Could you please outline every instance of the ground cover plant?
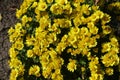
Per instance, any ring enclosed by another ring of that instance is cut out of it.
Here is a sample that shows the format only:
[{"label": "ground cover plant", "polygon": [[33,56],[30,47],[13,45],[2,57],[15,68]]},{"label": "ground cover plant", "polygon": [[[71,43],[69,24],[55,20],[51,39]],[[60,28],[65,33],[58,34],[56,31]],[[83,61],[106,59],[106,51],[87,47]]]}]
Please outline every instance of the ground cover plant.
[{"label": "ground cover plant", "polygon": [[[21,6],[16,12],[16,16],[20,21],[14,25],[16,26],[10,28],[8,32],[10,41],[12,45],[9,51],[10,58],[9,63],[11,69],[10,80],[107,80],[113,77],[117,80],[119,76],[120,57],[119,50],[119,38],[115,34],[115,29],[111,25],[112,19],[114,19],[109,12],[114,10],[113,14],[116,14],[115,18],[119,16],[120,2],[116,1],[114,2],[106,1],[108,4],[106,13],[101,5],[95,5],[93,0],[89,1],[85,0],[24,0]],[[119,17],[117,20],[119,21]]]}]

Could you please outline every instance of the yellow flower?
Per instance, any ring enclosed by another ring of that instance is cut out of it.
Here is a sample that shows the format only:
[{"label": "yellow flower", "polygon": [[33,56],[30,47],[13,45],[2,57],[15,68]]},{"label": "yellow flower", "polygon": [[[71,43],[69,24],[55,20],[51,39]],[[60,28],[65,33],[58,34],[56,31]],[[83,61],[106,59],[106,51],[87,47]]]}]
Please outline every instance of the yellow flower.
[{"label": "yellow flower", "polygon": [[15,58],[17,56],[18,52],[14,50],[16,49],[13,47],[12,46],[9,50],[9,54],[10,58]]},{"label": "yellow flower", "polygon": [[87,48],[83,48],[81,54],[84,56],[89,54],[89,49]]},{"label": "yellow flower", "polygon": [[49,57],[50,57],[48,52],[43,52],[45,53],[41,55],[40,58],[40,62],[42,65],[43,70],[47,67],[50,61]]},{"label": "yellow flower", "polygon": [[17,9],[16,13],[16,17],[19,18],[21,17],[22,13],[22,11]]},{"label": "yellow flower", "polygon": [[53,25],[49,25],[48,30],[51,31],[57,32],[59,29],[57,28],[58,24],[59,23],[54,23]]},{"label": "yellow flower", "polygon": [[63,6],[63,10],[65,14],[71,14],[73,9],[72,8],[70,4],[65,4],[67,5]]},{"label": "yellow flower", "polygon": [[27,6],[27,3],[29,5],[36,0],[25,0]]},{"label": "yellow flower", "polygon": [[104,25],[109,22],[110,22],[111,18],[110,15],[104,13],[104,15],[102,19],[101,18],[102,24],[103,25]]},{"label": "yellow flower", "polygon": [[16,49],[21,50],[23,49],[24,45],[22,40],[18,41],[17,41],[13,44]]},{"label": "yellow flower", "polygon": [[108,8],[109,10],[114,12],[115,14],[119,14],[120,12],[120,2],[118,1],[114,2],[112,2],[112,3],[108,5]]},{"label": "yellow flower", "polygon": [[12,27],[10,27],[9,31],[8,29],[8,34],[11,35],[15,32],[15,29]]},{"label": "yellow flower", "polygon": [[52,3],[54,1],[52,0],[47,0],[47,3]]},{"label": "yellow flower", "polygon": [[92,21],[93,17],[92,19],[89,17],[85,18],[84,16],[81,16],[81,21],[83,25],[85,25],[91,21]]},{"label": "yellow flower", "polygon": [[73,0],[74,5],[75,3],[78,4],[85,2],[85,0]]},{"label": "yellow flower", "polygon": [[33,50],[27,50],[27,57],[31,58],[32,56],[33,58],[34,54]]},{"label": "yellow flower", "polygon": [[68,35],[64,35],[61,40],[61,42],[66,42],[68,39]]},{"label": "yellow flower", "polygon": [[63,9],[62,5],[60,5],[56,3],[54,4],[50,7],[50,11],[54,14],[58,15],[63,13]]},{"label": "yellow flower", "polygon": [[76,55],[81,53],[82,50],[78,48],[78,49],[73,50],[70,48],[70,50],[69,48],[67,52],[72,54],[71,55],[77,56]]},{"label": "yellow flower", "polygon": [[112,54],[118,54],[119,52],[119,47],[112,47],[110,51]]},{"label": "yellow flower", "polygon": [[60,43],[58,43],[57,47],[56,45],[56,50],[60,55],[61,53],[66,47],[67,46],[66,43],[62,42]]},{"label": "yellow flower", "polygon": [[99,20],[99,16],[98,15],[94,13],[95,14],[93,14],[89,17],[89,21],[90,20],[93,22],[95,22]]},{"label": "yellow flower", "polygon": [[22,66],[22,62],[16,58],[11,58],[11,61],[10,59],[9,63],[11,70],[12,68],[16,68],[20,66],[21,64]]},{"label": "yellow flower", "polygon": [[107,43],[102,44],[102,53],[103,53],[107,52],[111,50],[111,44],[109,42]]},{"label": "yellow flower", "polygon": [[116,37],[112,37],[111,39],[110,37],[110,42],[112,46],[116,47],[120,46],[119,45],[118,41]]},{"label": "yellow flower", "polygon": [[73,71],[77,69],[77,65],[76,62],[78,61],[70,59],[69,60],[69,64],[68,62],[67,68],[69,71],[73,72],[75,72]]},{"label": "yellow flower", "polygon": [[51,73],[47,70],[48,71],[44,70],[43,69],[42,74],[44,77],[44,78],[48,78]]},{"label": "yellow flower", "polygon": [[46,36],[48,42],[51,43],[55,42],[57,39],[56,34],[54,33],[52,33]]},{"label": "yellow flower", "polygon": [[29,71],[29,75],[35,75],[37,77],[41,76],[40,75],[40,67],[38,65],[34,65],[30,67]]},{"label": "yellow flower", "polygon": [[[88,43],[85,42],[84,39],[80,39],[80,40],[77,45],[79,46],[77,47],[81,50],[85,48],[86,48]],[[82,36],[82,38],[83,38],[83,37]]]},{"label": "yellow flower", "polygon": [[35,55],[41,56],[42,54],[38,45],[36,45],[35,47],[34,45],[33,52],[33,53],[32,54],[31,52],[31,57],[34,55],[32,55],[34,52]]},{"label": "yellow flower", "polygon": [[28,21],[28,19],[27,15],[24,15],[22,18],[22,25],[25,26],[25,25]]},{"label": "yellow flower", "polygon": [[51,76],[52,80],[63,80],[63,75],[61,75],[61,73],[60,69],[55,69],[55,71],[56,72],[52,73],[52,78]]},{"label": "yellow flower", "polygon": [[104,75],[102,74],[94,73],[93,72],[89,78],[89,80],[103,80],[104,79]]},{"label": "yellow flower", "polygon": [[100,34],[97,34],[93,37],[96,39],[100,39]]},{"label": "yellow flower", "polygon": [[84,72],[86,70],[85,67],[81,67],[81,71]]},{"label": "yellow flower", "polygon": [[86,1],[84,0],[79,0],[80,3],[84,3]]},{"label": "yellow flower", "polygon": [[10,80],[17,80],[18,74],[18,70],[16,69],[12,69],[10,75]]},{"label": "yellow flower", "polygon": [[99,7],[100,6],[93,5],[92,8],[93,11],[97,11]]},{"label": "yellow flower", "polygon": [[114,68],[106,68],[105,71],[107,75],[113,75],[114,70],[112,69]]},{"label": "yellow flower", "polygon": [[15,28],[15,30],[19,30],[19,32],[22,27],[22,24],[20,23],[16,23]]},{"label": "yellow flower", "polygon": [[82,22],[79,17],[75,17],[73,20],[73,22],[75,26],[76,27],[77,27],[82,24]]},{"label": "yellow flower", "polygon": [[39,21],[41,16],[39,12],[36,11],[38,11],[37,7],[35,10],[36,12],[34,12],[38,14],[35,16],[35,17],[37,21]]},{"label": "yellow flower", "polygon": [[[82,29],[77,27],[72,27],[70,30],[70,34],[69,35],[75,34],[76,35],[80,33],[80,29]],[[86,31],[85,30],[85,32],[86,32]]]},{"label": "yellow flower", "polygon": [[46,67],[43,66],[42,70],[42,74],[44,77],[45,78],[50,78],[52,73],[53,67],[53,66],[52,62],[49,62]]},{"label": "yellow flower", "polygon": [[17,38],[18,34],[19,33],[15,32],[13,34],[9,36],[10,43],[11,42],[15,42]]},{"label": "yellow flower", "polygon": [[63,77],[63,75],[56,75],[58,76],[54,79],[60,80],[64,80]]},{"label": "yellow flower", "polygon": [[[35,31],[35,37],[39,39],[39,36],[41,39],[46,35],[46,32],[45,31],[43,31],[43,28],[40,27],[36,28],[36,31]],[[40,33],[44,33],[44,35],[42,35],[42,38],[40,37]],[[29,37],[29,36],[28,37]],[[29,38],[28,39],[29,39]]]},{"label": "yellow flower", "polygon": [[27,46],[34,45],[36,41],[36,40],[33,36],[31,37],[28,35],[26,38],[26,42]]},{"label": "yellow flower", "polygon": [[68,0],[55,0],[56,3],[63,5],[68,3]]},{"label": "yellow flower", "polygon": [[31,7],[31,8],[35,8],[38,4],[37,2],[34,2]]},{"label": "yellow flower", "polygon": [[104,17],[104,13],[102,11],[98,10],[94,13],[99,16],[100,20],[101,19]]},{"label": "yellow flower", "polygon": [[80,33],[83,35],[89,34],[88,33],[88,28],[87,27],[83,27],[80,29]]},{"label": "yellow flower", "polygon": [[88,24],[87,22],[87,26],[90,30],[91,29],[95,26],[94,23],[95,22],[89,22]]},{"label": "yellow flower", "polygon": [[50,25],[49,19],[47,18],[49,18],[47,14],[46,16],[45,16],[41,18],[40,19],[39,24],[40,22],[40,26],[43,30]]},{"label": "yellow flower", "polygon": [[20,65],[18,68],[18,72],[19,70],[18,74],[22,76],[24,74],[25,68],[24,70],[24,65]]},{"label": "yellow flower", "polygon": [[72,26],[71,23],[71,21],[67,19],[59,19],[58,22],[61,28],[68,28]]},{"label": "yellow flower", "polygon": [[96,39],[92,38],[90,38],[88,44],[89,47],[92,48],[90,47],[94,47],[98,44],[97,43]]},{"label": "yellow flower", "polygon": [[[36,13],[34,14],[38,14],[35,16],[39,16],[38,15],[40,16],[40,11],[39,11],[38,7],[36,7],[34,12]],[[39,17],[39,18],[40,18],[41,17]]]},{"label": "yellow flower", "polygon": [[53,58],[57,58],[57,53],[52,47],[51,50],[50,49],[49,54],[51,57],[51,58],[55,59]]},{"label": "yellow flower", "polygon": [[32,21],[32,17],[28,17],[28,21],[32,22],[30,21]]},{"label": "yellow flower", "polygon": [[64,62],[64,60],[62,58],[58,57],[56,58],[54,58],[52,59],[53,63],[54,69],[60,69]]},{"label": "yellow flower", "polygon": [[97,64],[98,65],[99,64],[98,57],[93,58],[95,57],[91,58],[91,61],[89,63],[89,67],[90,71],[95,72],[97,72],[98,68]]},{"label": "yellow flower", "polygon": [[105,34],[110,34],[112,32],[112,28],[110,26],[106,25],[107,26],[102,26],[103,32],[103,34],[107,35]]},{"label": "yellow flower", "polygon": [[38,10],[43,11],[45,11],[47,9],[47,5],[46,2],[39,2],[38,5]]},{"label": "yellow flower", "polygon": [[68,42],[71,44],[69,45],[73,45],[77,40],[77,37],[75,35],[71,35],[69,36],[68,37]]},{"label": "yellow flower", "polygon": [[17,23],[16,22],[15,29],[13,36],[15,33],[19,34],[15,37],[19,36],[17,37],[23,36],[24,36],[24,35],[26,32],[27,31],[22,28],[23,27],[21,23]]},{"label": "yellow flower", "polygon": [[110,52],[108,53],[107,53],[103,56],[101,57],[102,61],[103,64],[107,67],[117,65],[119,64],[119,58],[117,54],[113,54]]},{"label": "yellow flower", "polygon": [[83,13],[86,15],[90,15],[90,11],[88,10],[90,10],[89,5],[85,4],[81,6],[83,7],[81,8]]}]

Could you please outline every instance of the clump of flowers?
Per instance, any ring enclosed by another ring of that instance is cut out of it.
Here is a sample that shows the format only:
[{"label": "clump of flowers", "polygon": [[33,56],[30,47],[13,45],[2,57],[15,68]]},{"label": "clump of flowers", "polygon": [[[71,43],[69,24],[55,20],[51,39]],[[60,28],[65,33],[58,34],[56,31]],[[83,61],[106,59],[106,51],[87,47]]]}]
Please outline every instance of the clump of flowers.
[{"label": "clump of flowers", "polygon": [[112,29],[109,24],[111,17],[106,13],[102,12],[99,8],[99,6],[92,5],[92,6],[86,3],[86,1],[82,0],[24,0],[18,11],[17,9],[16,15],[19,20],[20,18],[20,22],[16,23],[15,27],[11,27],[8,32],[10,41],[12,44],[10,50],[9,48],[9,52],[10,58],[9,63],[11,70],[10,76],[10,80],[81,80],[79,79],[86,80],[102,80],[114,74],[115,67],[119,65],[120,60],[119,51],[119,45],[118,41],[116,37],[112,32]]},{"label": "clump of flowers", "polygon": [[115,12],[113,13],[120,14],[120,2],[116,1],[118,2],[114,2],[108,5],[108,10],[113,11]]}]

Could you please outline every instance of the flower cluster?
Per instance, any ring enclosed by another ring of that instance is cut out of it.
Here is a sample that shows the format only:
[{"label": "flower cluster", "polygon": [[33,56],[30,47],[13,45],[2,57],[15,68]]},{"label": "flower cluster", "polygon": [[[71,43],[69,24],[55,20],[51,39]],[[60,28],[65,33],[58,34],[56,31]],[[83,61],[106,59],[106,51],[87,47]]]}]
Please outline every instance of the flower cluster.
[{"label": "flower cluster", "polygon": [[113,9],[114,13],[119,14],[120,14],[120,2],[116,1],[118,2],[114,2],[108,5],[108,8],[111,12]]},{"label": "flower cluster", "polygon": [[103,12],[99,9],[99,6],[94,6],[96,5],[91,6],[87,4],[85,0],[24,0],[18,11],[17,9],[16,16],[19,20],[20,18],[20,22],[16,23],[15,27],[11,27],[8,32],[10,41],[12,44],[10,50],[9,48],[9,52],[10,58],[9,63],[11,70],[10,76],[10,80],[34,80],[34,79],[38,80],[42,79],[43,80],[73,80],[80,79],[85,80],[83,79],[96,80],[102,80],[104,79],[106,75],[113,75],[114,70],[114,66],[120,65],[119,60],[119,44],[117,38],[113,35],[112,30],[108,23],[110,22],[111,18],[109,15]]}]

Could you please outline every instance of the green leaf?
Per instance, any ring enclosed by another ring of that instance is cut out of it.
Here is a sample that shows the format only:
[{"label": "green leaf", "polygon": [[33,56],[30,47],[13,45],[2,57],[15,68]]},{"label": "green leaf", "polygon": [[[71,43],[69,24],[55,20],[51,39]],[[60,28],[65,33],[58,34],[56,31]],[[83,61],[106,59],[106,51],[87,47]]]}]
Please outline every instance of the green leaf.
[{"label": "green leaf", "polygon": [[82,65],[86,65],[86,62],[84,60],[80,60],[80,64]]},{"label": "green leaf", "polygon": [[82,80],[79,76],[77,80]]}]

